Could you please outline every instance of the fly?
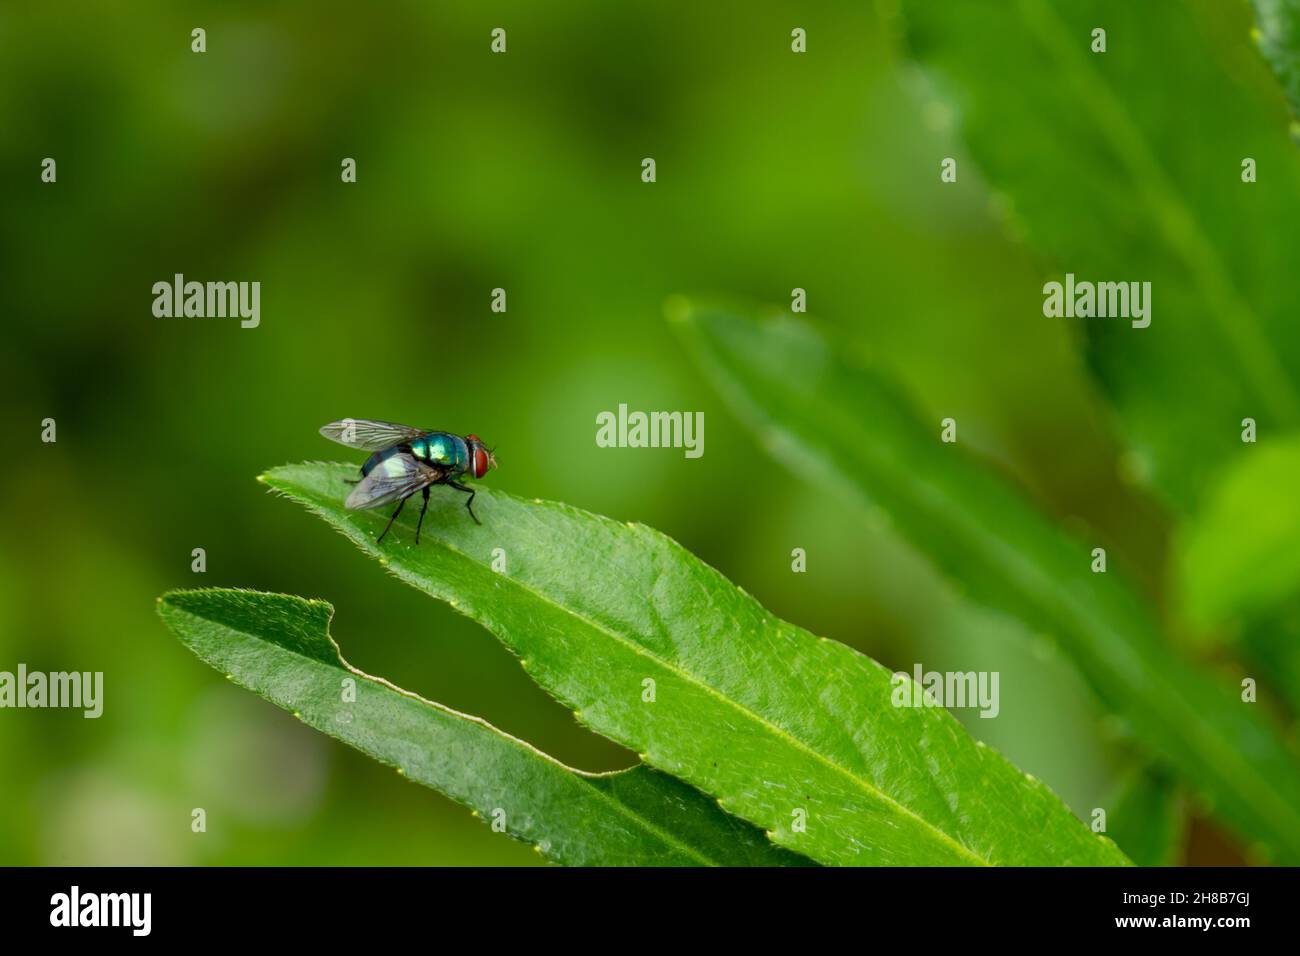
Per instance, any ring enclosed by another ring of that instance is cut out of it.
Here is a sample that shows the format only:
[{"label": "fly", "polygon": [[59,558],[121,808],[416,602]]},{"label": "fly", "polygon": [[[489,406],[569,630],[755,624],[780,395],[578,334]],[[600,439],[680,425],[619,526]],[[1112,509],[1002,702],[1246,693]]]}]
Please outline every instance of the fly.
[{"label": "fly", "polygon": [[348,447],[373,452],[361,467],[361,477],[345,501],[345,506],[352,510],[376,508],[397,501],[397,507],[376,542],[381,542],[408,499],[418,492],[422,493],[423,501],[415,539],[417,545],[432,486],[447,485],[468,495],[466,507],[475,522],[481,524],[472,510],[475,491],[461,482],[464,477],[480,479],[497,464],[492,453],[476,435],[460,436],[382,421],[358,419],[346,419],[321,427],[320,432],[324,437]]}]

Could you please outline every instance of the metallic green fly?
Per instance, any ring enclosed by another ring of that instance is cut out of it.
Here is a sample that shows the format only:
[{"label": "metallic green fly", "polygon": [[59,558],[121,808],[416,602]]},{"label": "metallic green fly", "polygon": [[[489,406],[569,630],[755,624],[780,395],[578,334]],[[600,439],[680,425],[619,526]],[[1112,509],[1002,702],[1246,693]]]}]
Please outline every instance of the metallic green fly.
[{"label": "metallic green fly", "polygon": [[417,492],[422,492],[423,501],[415,538],[417,545],[432,486],[447,485],[467,494],[466,507],[474,521],[481,524],[471,508],[476,492],[459,480],[467,475],[479,480],[497,463],[492,453],[476,435],[460,436],[382,421],[358,419],[346,419],[323,426],[319,431],[324,437],[348,447],[373,452],[361,467],[361,478],[346,500],[345,507],[354,510],[375,508],[397,501],[397,507],[376,543],[382,541],[407,500]]}]

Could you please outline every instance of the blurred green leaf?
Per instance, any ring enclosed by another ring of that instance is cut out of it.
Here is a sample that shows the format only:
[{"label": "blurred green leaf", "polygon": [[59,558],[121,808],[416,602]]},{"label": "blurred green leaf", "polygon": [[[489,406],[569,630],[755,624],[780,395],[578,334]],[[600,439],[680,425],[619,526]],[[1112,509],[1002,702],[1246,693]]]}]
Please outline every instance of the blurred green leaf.
[{"label": "blurred green leaf", "polygon": [[1138,866],[1177,866],[1183,853],[1188,818],[1186,800],[1175,780],[1159,771],[1151,768],[1138,768],[1130,772],[1107,801],[1106,831]]},{"label": "blurred green leaf", "polygon": [[1300,590],[1300,501],[1293,490],[1300,470],[1300,438],[1292,437],[1251,446],[1220,475],[1208,490],[1203,507],[1183,523],[1174,542],[1173,562],[1174,590],[1183,616],[1197,641],[1234,645],[1257,669],[1251,672],[1287,702],[1293,714],[1300,714],[1300,614],[1296,613]]},{"label": "blurred green leaf", "polygon": [[1255,618],[1300,591],[1300,497],[1296,493],[1297,477],[1300,473],[1300,438],[1293,437],[1250,446],[1209,489],[1204,506],[1181,527],[1175,553],[1177,588],[1189,622],[1202,632],[1221,627],[1236,620]]},{"label": "blurred green leaf", "polygon": [[1292,718],[1300,714],[1300,600],[1292,599],[1281,607],[1270,610],[1266,617],[1244,623],[1238,638],[1243,650],[1259,673],[1260,695],[1275,694],[1288,703]]},{"label": "blurred green leaf", "polygon": [[[505,831],[557,862],[572,865],[624,866],[629,865],[800,865],[808,861],[770,844],[760,831],[720,811],[714,802],[676,780],[642,766],[608,774],[591,774],[571,769],[481,720],[420,698],[348,665],[327,629],[334,610],[328,603],[284,595],[236,590],[173,591],[160,599],[160,615],[181,641],[206,663],[315,728],[393,767],[410,779],[443,792],[489,822],[498,808],[505,811]],[[343,679],[356,680],[355,701],[342,700]]]},{"label": "blurred green leaf", "polygon": [[[375,545],[386,515],[345,510],[343,502],[354,465],[305,464],[274,468],[262,480],[324,518],[401,579],[481,622],[518,654],[531,677],[574,711],[581,723],[640,752],[643,760],[715,796],[724,808],[768,830],[774,841],[822,862],[841,864],[1123,864],[1127,861],[1111,842],[1092,835],[1047,788],[971,737],[943,708],[893,706],[891,673],[861,654],[775,618],[745,593],[664,535],[644,526],[617,522],[570,507],[481,489],[476,507],[483,526],[468,521],[459,495],[432,501],[420,546],[412,544],[414,516],[394,527],[399,539]],[[506,561],[506,571],[493,571],[494,553]]]},{"label": "blurred green leaf", "polygon": [[837,489],[862,506],[883,509],[904,536],[973,599],[1017,616],[1042,633],[1054,636],[1103,701],[1132,725],[1142,744],[1172,763],[1243,834],[1266,845],[1282,860],[1300,860],[1300,771],[1277,733],[1234,693],[1172,653],[1162,641],[1150,608],[1126,585],[1116,569],[1092,574],[1090,546],[1072,539],[1032,507],[1012,487],[956,444],[941,443],[939,421],[926,426],[890,376],[865,357],[832,345],[807,323],[778,316],[758,323],[719,311],[691,310],[684,305],[672,313],[689,346],[718,387],[775,458],[802,475]]},{"label": "blurred green leaf", "polygon": [[1254,35],[1261,52],[1278,77],[1294,115],[1300,116],[1300,2],[1296,0],[1251,0],[1257,24]]},{"label": "blurred green leaf", "polygon": [[[1294,250],[1300,246],[1300,156],[1287,140],[1274,84],[1248,43],[1248,15],[1243,6],[1216,1],[1117,3],[1095,0],[1018,0],[1004,16],[992,17],[985,2],[905,0],[909,46],[954,114],[973,156],[994,189],[1009,226],[1050,258],[1043,278],[1151,282],[1151,325],[1141,329],[1122,319],[1048,319],[1072,324],[1088,338],[1090,362],[1113,401],[1132,450],[1125,469],[1182,509],[1192,509],[1207,478],[1241,450],[1241,420],[1253,417],[1264,435],[1300,425],[1300,338],[1294,331]],[[1014,308],[1042,309],[1038,289],[1008,297]],[[1258,182],[1243,183],[1241,164],[1247,156],[1257,162]],[[1090,52],[1094,28],[1107,30],[1107,52]],[[1178,95],[1169,95],[1169,77],[1177,77]]]}]

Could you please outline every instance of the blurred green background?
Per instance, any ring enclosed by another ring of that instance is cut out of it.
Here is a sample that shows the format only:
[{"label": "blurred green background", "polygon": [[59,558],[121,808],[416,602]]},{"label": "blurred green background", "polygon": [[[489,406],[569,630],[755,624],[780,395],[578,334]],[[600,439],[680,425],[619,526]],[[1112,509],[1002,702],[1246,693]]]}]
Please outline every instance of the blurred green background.
[{"label": "blurred green background", "polygon": [[[1005,618],[971,608],[883,525],[868,528],[800,478],[775,467],[687,361],[661,314],[668,295],[698,291],[787,306],[794,286],[807,289],[811,314],[884,352],[934,415],[959,419],[963,437],[1019,478],[1055,516],[1096,526],[1136,568],[1158,568],[1165,519],[1121,481],[1107,421],[1064,324],[1041,319],[1040,266],[1006,229],[973,163],[940,194],[937,159],[963,155],[949,115],[927,96],[872,4],[618,4],[592,1],[539,4],[11,4],[0,10],[0,255],[6,467],[0,499],[0,669],[105,671],[105,715],[96,721],[68,711],[0,711],[0,864],[535,864],[541,859],[437,794],[411,784],[226,682],[187,653],[154,616],[154,598],[171,587],[237,586],[324,597],[338,608],[333,632],[353,665],[490,722],[585,770],[628,766],[632,756],[586,731],[534,685],[489,633],[393,580],[302,509],[267,495],[253,478],[279,462],[361,458],[322,440],[316,428],[339,417],[375,417],[480,435],[498,450],[492,486],[650,524],[678,539],[781,615],[898,668],[1001,671],[1001,717],[967,723],[1086,817],[1128,765],[1122,744],[1066,665]],[[705,411],[705,455],[595,447],[595,414],[618,406]],[[261,327],[244,331],[234,319],[155,319],[150,286],[179,272],[191,279],[261,281]],[[1201,823],[1188,856],[1195,862],[1232,862],[1237,852]],[[490,54],[489,31],[507,28],[508,54]],[[792,27],[807,29],[810,53],[790,53]],[[808,573],[790,573],[791,548],[808,550]],[[58,444],[41,444],[40,421],[57,419]],[[357,159],[358,183],[340,183],[342,158]],[[58,184],[39,182],[44,157],[57,159]],[[489,311],[492,288],[507,289],[508,313]],[[207,29],[207,53],[190,52],[190,29]],[[658,182],[641,183],[640,161],[656,158]],[[207,549],[207,574],[190,572],[194,547]],[[193,807],[207,810],[207,833],[190,832]]]}]

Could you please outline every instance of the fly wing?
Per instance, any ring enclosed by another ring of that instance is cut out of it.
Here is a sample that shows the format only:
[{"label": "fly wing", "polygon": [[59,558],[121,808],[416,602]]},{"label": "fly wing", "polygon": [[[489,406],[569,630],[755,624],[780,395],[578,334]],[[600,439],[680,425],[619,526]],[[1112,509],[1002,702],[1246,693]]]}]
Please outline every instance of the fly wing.
[{"label": "fly wing", "polygon": [[322,426],[319,431],[324,437],[348,447],[370,451],[380,450],[411,441],[425,434],[424,429],[383,421],[359,419],[345,419]]},{"label": "fly wing", "polygon": [[437,483],[446,475],[445,469],[427,464],[406,453],[401,453],[390,456],[376,465],[365,478],[360,481],[346,499],[345,505],[348,509],[357,510],[373,508],[407,497],[427,486]]}]

